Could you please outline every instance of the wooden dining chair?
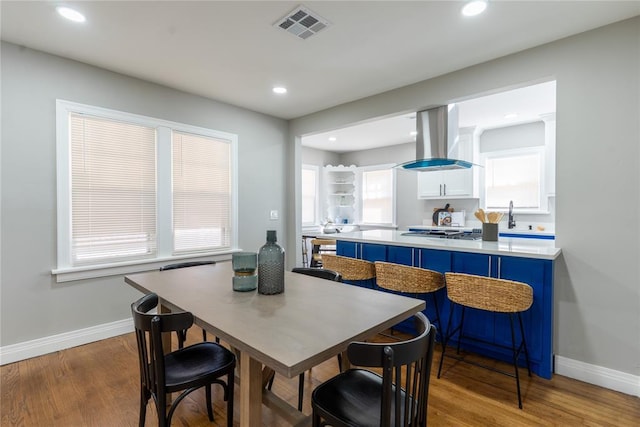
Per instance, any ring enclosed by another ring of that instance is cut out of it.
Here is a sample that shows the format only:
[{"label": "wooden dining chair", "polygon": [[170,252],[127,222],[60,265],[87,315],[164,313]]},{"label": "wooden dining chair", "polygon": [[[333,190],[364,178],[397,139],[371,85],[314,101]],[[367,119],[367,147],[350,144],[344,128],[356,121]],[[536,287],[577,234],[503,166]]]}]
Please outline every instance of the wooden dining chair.
[{"label": "wooden dining chair", "polygon": [[[227,403],[227,427],[233,427],[234,374],[236,363],[235,354],[219,344],[211,342],[198,343],[164,354],[162,342],[162,333],[177,332],[187,329],[193,325],[194,319],[192,313],[186,312],[159,314],[149,312],[158,306],[158,296],[152,293],[144,296],[131,305],[137,342],[140,373],[140,405],[139,426],[144,427],[148,401],[153,398],[156,408],[160,427],[169,427],[176,407],[190,393],[200,388],[205,387],[207,409],[209,420],[213,422],[212,395],[212,384],[219,384],[224,389],[224,399]],[[181,392],[172,402],[167,413],[166,407],[168,403],[167,394]],[[226,376],[226,381],[221,378]]]},{"label": "wooden dining chair", "polygon": [[[202,261],[193,261],[176,263],[165,265],[160,267],[160,271],[166,271],[171,270],[191,267],[205,265],[211,265],[216,264],[216,261],[210,260],[206,260]],[[178,333],[178,337],[180,345],[186,340],[186,329],[182,334]],[[207,332],[203,329],[202,331],[203,341],[207,341]],[[215,341],[219,343],[219,338],[216,336]]]},{"label": "wooden dining chair", "polygon": [[[518,362],[521,352],[524,352],[528,373],[531,377],[530,364],[521,314],[530,308],[533,302],[533,289],[527,284],[515,281],[458,273],[445,273],[447,296],[450,301],[450,313],[446,332],[443,339],[443,348],[440,359],[437,377],[440,377],[445,356],[476,365],[508,376],[515,377],[516,381],[519,408],[522,409],[522,403]],[[464,335],[464,319],[466,309],[474,309],[509,316],[511,339],[511,346],[506,346],[496,343],[484,343],[511,350],[514,373],[503,371],[490,366],[472,362],[460,356],[460,344],[469,340],[473,341],[473,337]],[[457,333],[458,335],[456,355],[446,354],[446,345]],[[460,307],[460,320],[457,326],[452,328],[455,307]],[[516,337],[514,325],[514,314],[517,318],[519,325],[520,343],[516,345]]]},{"label": "wooden dining chair", "polygon": [[311,239],[312,250],[310,267],[322,267],[323,263],[322,258],[325,253],[336,253],[336,240],[330,239],[319,238]]},{"label": "wooden dining chair", "polygon": [[[422,313],[418,313],[414,316],[418,336],[404,341],[387,343],[354,342],[349,345],[347,353],[352,364],[359,367],[341,373],[317,387],[312,394],[312,419],[314,427],[329,425],[336,427],[371,426],[391,427],[389,426],[422,427],[427,426],[427,409],[430,374],[436,330]],[[372,371],[363,368],[382,368],[382,375]]]}]

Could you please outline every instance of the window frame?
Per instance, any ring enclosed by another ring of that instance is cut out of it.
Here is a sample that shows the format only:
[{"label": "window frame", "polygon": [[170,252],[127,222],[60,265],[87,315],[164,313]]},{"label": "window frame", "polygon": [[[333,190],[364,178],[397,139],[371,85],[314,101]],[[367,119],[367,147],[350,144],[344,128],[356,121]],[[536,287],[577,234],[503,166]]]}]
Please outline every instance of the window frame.
[{"label": "window frame", "polygon": [[[514,207],[514,212],[518,213],[535,214],[549,214],[549,206],[546,188],[546,146],[541,145],[535,146],[484,152],[480,154],[480,162],[483,167],[480,176],[480,182],[479,191],[483,209],[487,209],[486,188],[486,182],[485,167],[487,159],[494,159],[532,155],[537,155],[539,159],[539,168],[538,173],[540,182],[539,195],[539,209],[523,208]],[[508,207],[502,209],[490,208],[494,210],[508,212]]]},{"label": "window frame", "polygon": [[[358,175],[357,177],[358,181],[358,216],[360,220],[359,223],[364,226],[397,227],[396,205],[397,195],[397,174],[393,164],[382,164],[378,165],[374,165],[358,167],[357,169]],[[392,184],[391,182],[391,223],[379,223],[365,222],[363,215],[364,209],[364,196],[363,177],[366,172],[380,171],[381,170],[389,170],[391,173]]]},{"label": "window frame", "polygon": [[[314,218],[313,222],[301,222],[301,226],[306,227],[316,226],[320,224],[320,168],[318,165],[306,164],[301,164],[301,175],[303,170],[309,170],[313,172],[315,176],[315,191],[314,214]],[[304,198],[301,198],[301,203],[303,202]],[[303,210],[301,205],[301,212]]]},{"label": "window frame", "polygon": [[[176,122],[58,99],[56,103],[56,155],[57,177],[57,267],[51,270],[57,281],[61,282],[137,272],[155,269],[170,262],[186,260],[217,259],[228,259],[233,251],[237,248],[238,236],[238,136],[234,134]],[[71,217],[71,151],[69,117],[70,113],[82,114],[156,128],[156,167],[157,251],[156,256],[151,258],[78,266],[73,265],[71,255],[72,232]],[[177,255],[173,255],[172,186],[172,131],[184,132],[229,141],[231,152],[231,216],[230,225],[232,229],[230,247],[219,251],[197,252]]]}]

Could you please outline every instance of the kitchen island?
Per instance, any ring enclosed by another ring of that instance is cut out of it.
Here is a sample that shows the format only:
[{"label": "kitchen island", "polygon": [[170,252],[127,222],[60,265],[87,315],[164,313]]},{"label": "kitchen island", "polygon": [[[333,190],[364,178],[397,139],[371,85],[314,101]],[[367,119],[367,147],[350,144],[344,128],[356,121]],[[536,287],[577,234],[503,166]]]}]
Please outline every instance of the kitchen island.
[{"label": "kitchen island", "polygon": [[[522,314],[532,371],[544,378],[551,378],[553,370],[553,275],[554,260],[562,253],[553,240],[543,240],[512,238],[501,238],[496,242],[477,240],[446,239],[412,235],[403,235],[403,231],[387,230],[369,230],[346,233],[329,234],[322,236],[337,240],[336,254],[371,261],[385,261],[444,272],[458,272],[519,281],[529,284],[533,289],[533,306]],[[476,344],[464,346],[468,350],[506,361],[510,360],[510,350],[497,349],[480,341],[511,346],[511,336],[508,317],[469,309],[465,315],[465,334],[479,340]],[[450,315],[450,305],[444,289],[436,293],[442,324],[436,326],[446,329]],[[435,319],[434,304],[429,297],[425,313],[431,320]],[[458,321],[459,311],[454,312],[454,323]]]}]

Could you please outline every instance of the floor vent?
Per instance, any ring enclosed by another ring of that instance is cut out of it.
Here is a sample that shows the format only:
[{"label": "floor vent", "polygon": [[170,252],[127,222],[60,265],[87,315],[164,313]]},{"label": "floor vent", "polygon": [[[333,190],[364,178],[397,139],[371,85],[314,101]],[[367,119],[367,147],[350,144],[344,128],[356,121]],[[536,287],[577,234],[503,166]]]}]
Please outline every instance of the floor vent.
[{"label": "floor vent", "polygon": [[303,40],[308,38],[329,26],[330,22],[306,8],[302,6],[298,6],[284,17],[276,22],[274,26],[282,29]]}]

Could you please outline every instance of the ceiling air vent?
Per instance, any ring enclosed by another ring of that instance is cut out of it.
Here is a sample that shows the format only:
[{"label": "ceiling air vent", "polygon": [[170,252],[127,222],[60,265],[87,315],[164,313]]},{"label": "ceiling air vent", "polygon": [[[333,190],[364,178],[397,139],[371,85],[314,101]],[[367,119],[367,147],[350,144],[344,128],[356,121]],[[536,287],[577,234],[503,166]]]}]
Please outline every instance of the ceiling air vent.
[{"label": "ceiling air vent", "polygon": [[284,17],[276,22],[274,26],[278,27],[288,32],[301,39],[306,39],[322,30],[331,24],[329,21],[321,17],[303,6],[299,6]]}]

